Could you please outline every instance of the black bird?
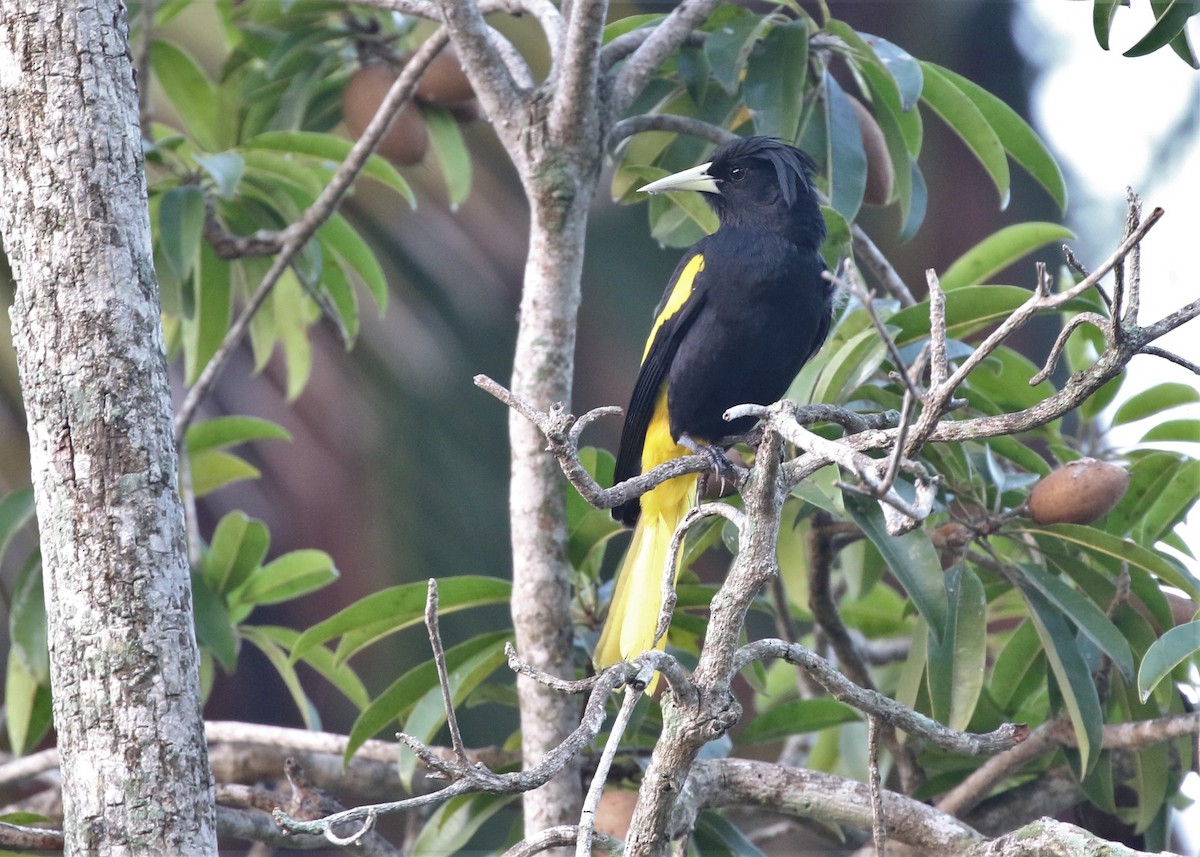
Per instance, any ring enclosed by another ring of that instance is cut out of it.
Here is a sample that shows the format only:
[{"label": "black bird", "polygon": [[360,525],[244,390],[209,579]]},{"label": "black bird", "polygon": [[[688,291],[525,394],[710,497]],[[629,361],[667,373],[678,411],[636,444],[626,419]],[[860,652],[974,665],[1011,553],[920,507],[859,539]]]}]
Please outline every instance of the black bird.
[{"label": "black bird", "polygon": [[[650,183],[641,192],[699,190],[718,216],[719,230],[696,243],[681,259],[656,310],[622,432],[615,473],[618,482],[706,446],[721,450],[726,440],[753,427],[753,418],[725,422],[723,412],[738,404],[770,404],[781,398],[803,365],[817,352],[827,336],[832,316],[833,286],[821,276],[826,267],[819,250],[825,236],[824,222],[812,183],[814,163],[804,152],[775,139],[750,136],[717,147],[710,162]],[[593,660],[602,667],[653,649],[667,549],[677,524],[696,501],[697,474],[676,477],[612,511],[616,519],[635,528]]]}]

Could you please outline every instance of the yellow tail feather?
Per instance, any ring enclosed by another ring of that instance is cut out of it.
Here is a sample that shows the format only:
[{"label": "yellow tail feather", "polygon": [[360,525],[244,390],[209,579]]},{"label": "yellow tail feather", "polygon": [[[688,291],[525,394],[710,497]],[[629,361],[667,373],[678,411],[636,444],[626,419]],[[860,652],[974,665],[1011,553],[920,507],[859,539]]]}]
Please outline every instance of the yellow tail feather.
[{"label": "yellow tail feather", "polygon": [[[593,658],[595,665],[600,668],[631,658],[653,648],[663,649],[666,643],[665,636],[654,646],[654,637],[662,605],[662,581],[672,535],[681,520],[694,503],[697,477],[693,475],[675,478],[647,493],[647,498],[666,488],[671,502],[645,502],[628,551],[619,571],[607,618]],[[677,563],[673,574],[676,579],[680,569]],[[660,495],[653,500],[660,501],[668,499]]]}]

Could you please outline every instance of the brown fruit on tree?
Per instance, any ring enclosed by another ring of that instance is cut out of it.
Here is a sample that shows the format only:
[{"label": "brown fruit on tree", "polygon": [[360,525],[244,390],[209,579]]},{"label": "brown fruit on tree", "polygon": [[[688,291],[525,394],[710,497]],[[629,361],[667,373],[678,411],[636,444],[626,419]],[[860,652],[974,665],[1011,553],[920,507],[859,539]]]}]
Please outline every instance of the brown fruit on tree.
[{"label": "brown fruit on tree", "polygon": [[1038,524],[1070,523],[1087,524],[1099,519],[1118,503],[1127,489],[1130,477],[1127,471],[1119,465],[1088,458],[1084,458],[1067,464],[1055,470],[1038,482],[1030,493],[1028,505],[1031,516]]},{"label": "brown fruit on tree", "polygon": [[430,62],[417,84],[415,96],[421,102],[443,106],[448,106],[462,103],[474,98],[474,91],[464,72],[457,56],[452,47],[446,47]]},{"label": "brown fruit on tree", "polygon": [[[342,101],[344,120],[353,137],[360,137],[376,113],[386,94],[398,77],[397,72],[385,65],[373,64],[362,67],[351,78],[344,90]],[[376,151],[397,164],[412,165],[422,160],[428,148],[428,132],[418,107],[410,101],[403,106],[382,138]]]},{"label": "brown fruit on tree", "polygon": [[883,205],[889,202],[892,195],[894,180],[894,169],[887,147],[886,140],[880,127],[866,106],[852,96],[848,96],[856,115],[860,129],[867,166],[866,183],[863,202],[872,205]]}]

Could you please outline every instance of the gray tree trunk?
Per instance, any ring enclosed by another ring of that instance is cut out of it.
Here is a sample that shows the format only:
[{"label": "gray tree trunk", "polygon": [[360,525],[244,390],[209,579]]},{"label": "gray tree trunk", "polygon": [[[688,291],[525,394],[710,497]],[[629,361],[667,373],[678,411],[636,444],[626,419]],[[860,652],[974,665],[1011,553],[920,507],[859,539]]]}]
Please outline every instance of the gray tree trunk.
[{"label": "gray tree trunk", "polygon": [[67,854],[210,854],[216,851],[213,787],[203,736],[184,518],[177,490],[177,469],[138,121],[138,106],[123,6],[116,0],[79,4],[53,0],[0,0],[0,229],[18,288],[11,317],[31,441],[31,463],[43,553],[55,721],[62,764],[65,848]]}]

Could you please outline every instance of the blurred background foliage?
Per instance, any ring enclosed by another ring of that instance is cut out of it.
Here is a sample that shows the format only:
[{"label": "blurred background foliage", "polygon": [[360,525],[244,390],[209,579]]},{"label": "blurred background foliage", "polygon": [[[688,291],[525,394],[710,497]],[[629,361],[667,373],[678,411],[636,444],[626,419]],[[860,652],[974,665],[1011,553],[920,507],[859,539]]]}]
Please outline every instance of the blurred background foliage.
[{"label": "blurred background foliage", "polygon": [[[432,102],[423,105],[430,149],[399,166],[377,157],[338,215],[285,281],[201,409],[188,444],[194,469],[208,479],[196,505],[196,527],[210,545],[198,574],[201,635],[207,651],[208,718],[316,726],[368,738],[395,717],[394,700],[378,720],[359,717],[370,696],[399,696],[428,683],[418,674],[429,650],[419,619],[427,577],[508,578],[506,412],[470,382],[475,373],[508,378],[525,254],[527,207],[512,169],[487,125]],[[318,133],[349,137],[343,90],[359,65],[376,63],[375,48],[417,46],[428,29],[377,28],[373,12],[312,1],[178,2],[159,4],[147,115],[154,123],[148,159],[154,221],[176,227],[155,247],[180,398],[220,339],[229,304],[200,302],[188,284],[224,276],[224,292],[238,296],[263,274],[261,258],[224,265],[199,237],[206,198],[234,232],[279,228],[311,201],[345,150]],[[868,230],[909,286],[920,293],[927,267],[945,272],[969,248],[1007,225],[1060,219],[1063,192],[1047,170],[1006,169],[1004,187],[956,133],[926,111],[920,153],[924,222],[914,223],[914,183],[901,180],[902,204],[861,206],[834,194],[833,206]],[[580,314],[573,412],[626,401],[652,309],[678,258],[676,249],[701,234],[687,219],[664,225],[666,209],[621,204],[601,192],[591,217]],[[1017,43],[1016,4],[979,0],[829,1],[846,37],[871,32],[923,61],[927,78],[945,68],[982,87],[1025,118],[1038,69]],[[491,675],[508,621],[503,587],[442,592],[451,665],[468,684]],[[0,344],[0,495],[28,485],[28,452],[13,354],[6,336]],[[921,633],[894,590],[869,584],[882,573],[877,558],[860,555],[856,626],[878,637]],[[1049,617],[1062,594],[1051,583],[1026,598],[1044,621],[1009,642],[1010,694],[979,715],[984,721],[1020,707],[1028,691],[1016,666],[1041,656],[1037,642],[1065,632]],[[942,469],[967,475],[983,509],[1013,505],[1029,481],[1004,484],[1005,471],[981,448],[958,460],[946,451]],[[10,604],[34,599],[31,572],[27,498],[16,494],[0,515],[16,534],[2,571]],[[380,594],[395,625],[415,625],[373,646],[370,633],[349,641],[330,616]],[[504,742],[517,726],[506,706],[484,705],[461,713],[472,743]],[[910,672],[888,679],[908,687],[909,699],[957,725],[987,726],[952,708],[931,674],[928,686]],[[499,17],[494,21],[542,75],[546,51],[534,21]],[[972,572],[959,570],[945,609],[982,612],[984,587]],[[1058,252],[1047,246],[995,275],[991,282],[1031,285],[1034,257],[1058,269]],[[1058,325],[1046,318],[1009,345],[1039,361]],[[753,687],[764,710],[788,702],[777,671],[766,670]],[[814,507],[795,504],[781,554],[798,550]],[[681,141],[657,163],[662,170],[688,166],[704,152],[698,141]],[[842,740],[843,764],[832,746],[813,750],[833,768],[853,774],[863,762]],[[981,411],[1016,404],[981,379],[972,405]],[[614,449],[620,422],[609,419],[589,430],[589,443]],[[614,4],[611,18],[663,12],[663,3]],[[1059,540],[1031,529],[1028,534],[1067,572],[1071,555],[1053,558]],[[614,166],[601,183],[623,197],[634,182]],[[762,717],[744,739],[749,745],[781,738]],[[847,723],[848,711],[804,711],[811,724]],[[461,617],[452,613],[456,598],[490,604]],[[1143,463],[1142,480],[1151,486],[1169,462]],[[286,656],[303,630],[304,662],[294,668]],[[355,655],[353,674],[323,645],[337,639],[339,656]],[[1108,36],[1100,13],[1117,5],[1096,2],[1096,38]],[[226,632],[253,611],[254,626],[242,626],[242,642]],[[1095,435],[1084,423],[1072,421],[1068,430],[1079,440]],[[297,297],[320,293],[328,314]],[[724,10],[732,31],[748,12]],[[424,720],[432,740],[441,724],[435,713]],[[769,119],[795,130],[802,115]],[[877,405],[894,406],[895,395],[879,389]],[[942,774],[960,776],[959,763],[946,759]],[[0,287],[11,301],[11,279],[0,270]],[[219,420],[229,415],[252,415],[268,422]],[[1065,461],[1077,452],[1062,445],[1051,451]],[[683,588],[683,606],[705,591]],[[842,327],[843,345],[863,318]],[[467,807],[481,820],[497,808]],[[1160,43],[1183,56],[1175,36]],[[869,531],[869,512],[851,510]],[[700,630],[682,615],[682,634]],[[784,57],[790,35],[778,28]],[[604,551],[589,558],[594,576]],[[776,5],[745,4],[759,14]]]}]

